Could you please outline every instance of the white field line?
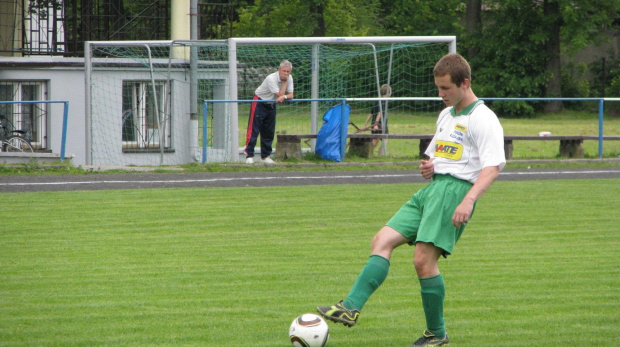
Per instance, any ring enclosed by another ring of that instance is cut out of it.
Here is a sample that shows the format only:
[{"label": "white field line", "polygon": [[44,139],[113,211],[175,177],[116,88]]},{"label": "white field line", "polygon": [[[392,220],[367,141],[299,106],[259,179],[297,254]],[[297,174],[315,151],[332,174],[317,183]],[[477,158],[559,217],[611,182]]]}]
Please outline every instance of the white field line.
[{"label": "white field line", "polygon": [[113,180],[91,181],[57,182],[48,182],[0,183],[0,186],[23,186],[68,185],[108,184],[144,183],[156,184],[163,183],[200,183],[255,180],[253,181],[284,180],[306,180],[310,179],[314,180],[329,179],[373,178],[405,177],[420,176],[419,174],[395,174],[393,175],[336,175],[314,176],[277,176],[255,177],[244,177],[222,178],[200,179],[168,180]]},{"label": "white field line", "polygon": [[[333,175],[311,176],[277,176],[255,177],[244,177],[222,178],[172,180],[113,180],[91,181],[74,181],[52,182],[22,182],[0,183],[0,187],[5,186],[61,186],[82,185],[105,184],[133,184],[137,183],[148,184],[177,183],[207,183],[237,181],[246,181],[250,180],[255,181],[286,180],[313,180],[336,179],[369,179],[388,178],[411,177],[420,177],[419,173],[410,173],[408,174],[350,175]],[[581,175],[586,174],[597,174],[618,173],[620,179],[620,170],[594,170],[590,171],[532,171],[504,172],[500,173],[501,176],[522,175],[537,175],[546,176],[569,175],[577,174]]]}]

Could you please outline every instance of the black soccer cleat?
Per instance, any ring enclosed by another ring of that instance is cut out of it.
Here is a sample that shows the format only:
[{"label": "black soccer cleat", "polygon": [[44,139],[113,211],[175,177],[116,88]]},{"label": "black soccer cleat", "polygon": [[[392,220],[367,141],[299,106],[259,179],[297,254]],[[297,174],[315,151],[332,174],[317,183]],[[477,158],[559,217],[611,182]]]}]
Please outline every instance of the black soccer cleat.
[{"label": "black soccer cleat", "polygon": [[408,347],[423,346],[444,346],[449,344],[449,340],[447,332],[443,338],[438,338],[435,334],[428,330],[425,330],[422,337]]},{"label": "black soccer cleat", "polygon": [[351,310],[344,307],[342,300],[340,302],[334,305],[330,306],[317,306],[317,312],[323,317],[334,322],[341,323],[348,327],[355,325],[360,313],[360,310]]}]

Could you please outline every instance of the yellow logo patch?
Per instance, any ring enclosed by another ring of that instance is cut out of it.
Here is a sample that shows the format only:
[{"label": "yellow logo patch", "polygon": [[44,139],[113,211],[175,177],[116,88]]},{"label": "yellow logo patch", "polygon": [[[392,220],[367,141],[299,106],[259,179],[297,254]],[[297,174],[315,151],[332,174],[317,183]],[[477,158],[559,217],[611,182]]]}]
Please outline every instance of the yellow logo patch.
[{"label": "yellow logo patch", "polygon": [[442,157],[447,159],[456,160],[460,160],[462,156],[463,152],[463,145],[461,144],[443,141],[437,141],[435,148],[435,157]]},{"label": "yellow logo patch", "polygon": [[457,124],[455,127],[455,129],[460,131],[465,132],[467,131],[467,127],[461,124]]}]

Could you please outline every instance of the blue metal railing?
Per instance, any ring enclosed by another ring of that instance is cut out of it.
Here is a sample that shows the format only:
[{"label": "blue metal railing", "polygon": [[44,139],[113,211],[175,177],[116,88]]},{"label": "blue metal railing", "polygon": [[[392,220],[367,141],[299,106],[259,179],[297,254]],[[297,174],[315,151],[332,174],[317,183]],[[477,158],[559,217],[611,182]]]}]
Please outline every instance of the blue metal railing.
[{"label": "blue metal railing", "polygon": [[563,98],[560,97],[556,98],[479,98],[483,100],[494,101],[594,101],[598,102],[598,118],[599,122],[598,133],[598,154],[599,158],[603,158],[603,130],[604,108],[604,101],[620,101],[620,99],[616,98]]},{"label": "blue metal railing", "polygon": [[[487,101],[587,101],[598,102],[598,154],[599,158],[603,158],[603,144],[604,138],[603,134],[604,106],[604,101],[620,101],[620,98],[564,98],[560,97],[556,98],[506,98],[480,97],[479,99]],[[207,103],[240,103],[263,102],[275,102],[275,100],[204,100],[203,111],[203,145],[202,162],[206,164],[207,138]],[[294,99],[286,101],[288,102],[329,101],[335,101],[342,102],[343,106],[349,101],[370,101],[383,100],[380,98],[338,98],[334,99]],[[441,101],[440,97],[396,97],[392,98],[385,98],[386,100],[403,101]],[[341,154],[344,159],[344,151],[346,143],[347,124],[342,124],[341,137],[343,143],[341,147]],[[343,108],[343,118],[344,116],[344,106]]]}]

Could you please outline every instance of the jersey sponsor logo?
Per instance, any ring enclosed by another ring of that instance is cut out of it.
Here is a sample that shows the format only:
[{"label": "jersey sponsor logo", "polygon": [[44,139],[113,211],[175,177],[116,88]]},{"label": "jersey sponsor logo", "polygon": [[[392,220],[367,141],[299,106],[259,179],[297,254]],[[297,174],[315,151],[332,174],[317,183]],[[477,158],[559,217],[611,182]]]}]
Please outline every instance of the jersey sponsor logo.
[{"label": "jersey sponsor logo", "polygon": [[464,135],[467,131],[467,127],[461,124],[457,123],[454,128],[452,133],[449,136],[456,141],[462,143],[463,141]]},{"label": "jersey sponsor logo", "polygon": [[459,142],[463,142],[463,137],[464,133],[460,131],[456,130],[454,130],[450,135],[451,138]]},{"label": "jersey sponsor logo", "polygon": [[463,145],[458,143],[449,142],[443,141],[437,141],[435,147],[435,157],[440,157],[453,160],[459,160],[462,158],[463,150]]}]

